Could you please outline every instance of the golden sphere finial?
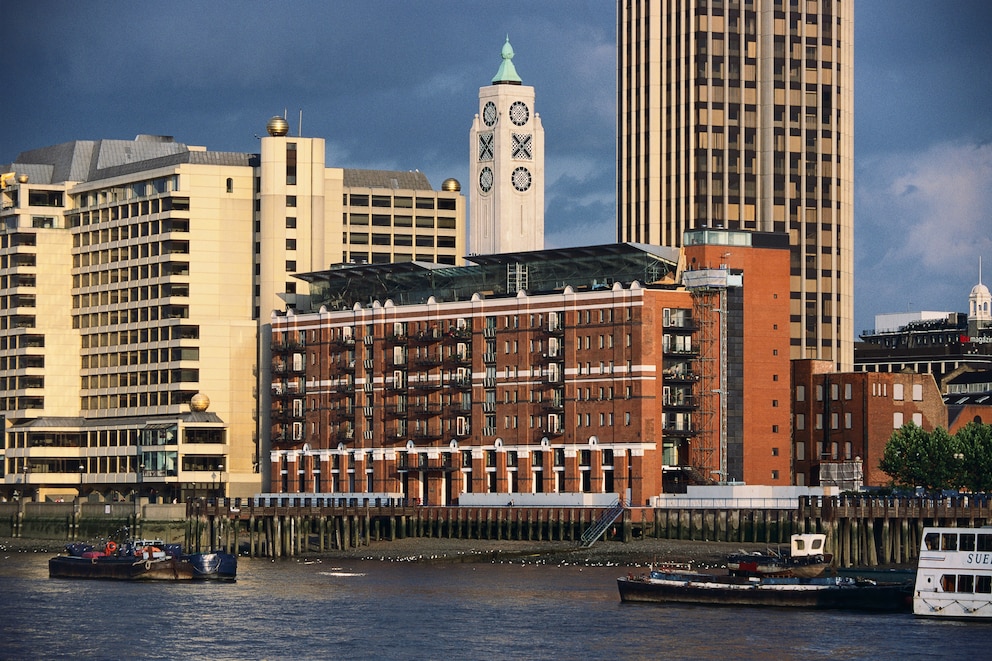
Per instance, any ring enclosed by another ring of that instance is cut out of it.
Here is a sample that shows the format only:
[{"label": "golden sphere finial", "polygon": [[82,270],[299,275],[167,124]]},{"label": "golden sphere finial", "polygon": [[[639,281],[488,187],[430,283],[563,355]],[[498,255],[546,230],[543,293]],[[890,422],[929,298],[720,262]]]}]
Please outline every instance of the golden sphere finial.
[{"label": "golden sphere finial", "polygon": [[284,117],[274,116],[267,122],[267,131],[270,136],[278,137],[287,135],[289,130],[289,126],[288,122]]},{"label": "golden sphere finial", "polygon": [[210,404],[209,398],[204,393],[196,393],[191,399],[189,404],[191,412],[205,412],[208,408]]}]

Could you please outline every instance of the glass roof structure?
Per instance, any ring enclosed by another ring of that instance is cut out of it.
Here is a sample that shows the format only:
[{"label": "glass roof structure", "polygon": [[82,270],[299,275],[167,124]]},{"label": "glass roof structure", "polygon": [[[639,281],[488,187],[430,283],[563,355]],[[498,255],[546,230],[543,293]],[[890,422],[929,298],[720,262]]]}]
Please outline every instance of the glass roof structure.
[{"label": "glass roof structure", "polygon": [[474,263],[464,266],[451,266],[420,262],[336,265],[329,270],[295,275],[310,284],[310,309],[298,312],[316,311],[323,307],[329,310],[351,309],[357,304],[365,306],[391,299],[395,305],[424,304],[432,297],[437,302],[470,300],[476,294],[487,298],[515,296],[521,289],[531,295],[559,292],[569,285],[575,291],[607,289],[618,283],[625,287],[635,280],[648,287],[674,288],[678,283],[677,276],[682,252],[677,248],[631,243],[619,243],[594,246],[472,256],[465,258]]}]

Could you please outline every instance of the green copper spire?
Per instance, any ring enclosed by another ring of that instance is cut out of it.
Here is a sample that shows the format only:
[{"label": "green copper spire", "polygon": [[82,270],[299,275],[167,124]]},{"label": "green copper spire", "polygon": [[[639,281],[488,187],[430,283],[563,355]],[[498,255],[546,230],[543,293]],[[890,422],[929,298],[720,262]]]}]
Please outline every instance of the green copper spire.
[{"label": "green copper spire", "polygon": [[491,82],[494,84],[521,84],[522,82],[514,67],[512,60],[514,52],[507,36],[501,52],[502,61],[498,70]]}]

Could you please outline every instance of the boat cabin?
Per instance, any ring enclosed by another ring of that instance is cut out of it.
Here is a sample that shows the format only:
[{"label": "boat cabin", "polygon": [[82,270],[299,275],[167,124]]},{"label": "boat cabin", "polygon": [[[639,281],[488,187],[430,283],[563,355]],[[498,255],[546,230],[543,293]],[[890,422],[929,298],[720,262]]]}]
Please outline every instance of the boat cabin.
[{"label": "boat cabin", "polygon": [[792,558],[817,556],[824,554],[826,535],[817,533],[808,533],[804,534],[795,534],[791,536],[791,543],[790,554]]}]

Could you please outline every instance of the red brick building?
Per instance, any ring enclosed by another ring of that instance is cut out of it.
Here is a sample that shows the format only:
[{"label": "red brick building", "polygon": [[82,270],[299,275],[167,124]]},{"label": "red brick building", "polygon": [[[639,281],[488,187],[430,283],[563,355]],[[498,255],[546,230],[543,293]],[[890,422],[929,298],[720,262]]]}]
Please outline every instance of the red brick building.
[{"label": "red brick building", "polygon": [[[789,484],[788,427],[788,238],[757,233],[702,231],[689,234],[685,250],[627,244],[474,257],[475,266],[442,268],[424,264],[362,265],[309,274],[314,312],[275,314],[272,320],[271,490],[282,493],[387,494],[431,504],[456,504],[460,494],[614,493],[642,506],[652,496],[722,473],[767,484]],[[759,406],[771,408],[771,415],[752,416]],[[756,337],[754,350],[742,339]]]},{"label": "red brick building", "polygon": [[829,361],[800,360],[792,362],[794,467],[796,484],[814,486],[829,483],[835,473],[856,471],[861,474],[854,476],[865,486],[885,486],[891,479],[878,468],[886,444],[894,431],[910,421],[928,431],[948,425],[947,410],[932,374],[867,372],[837,373]]}]

